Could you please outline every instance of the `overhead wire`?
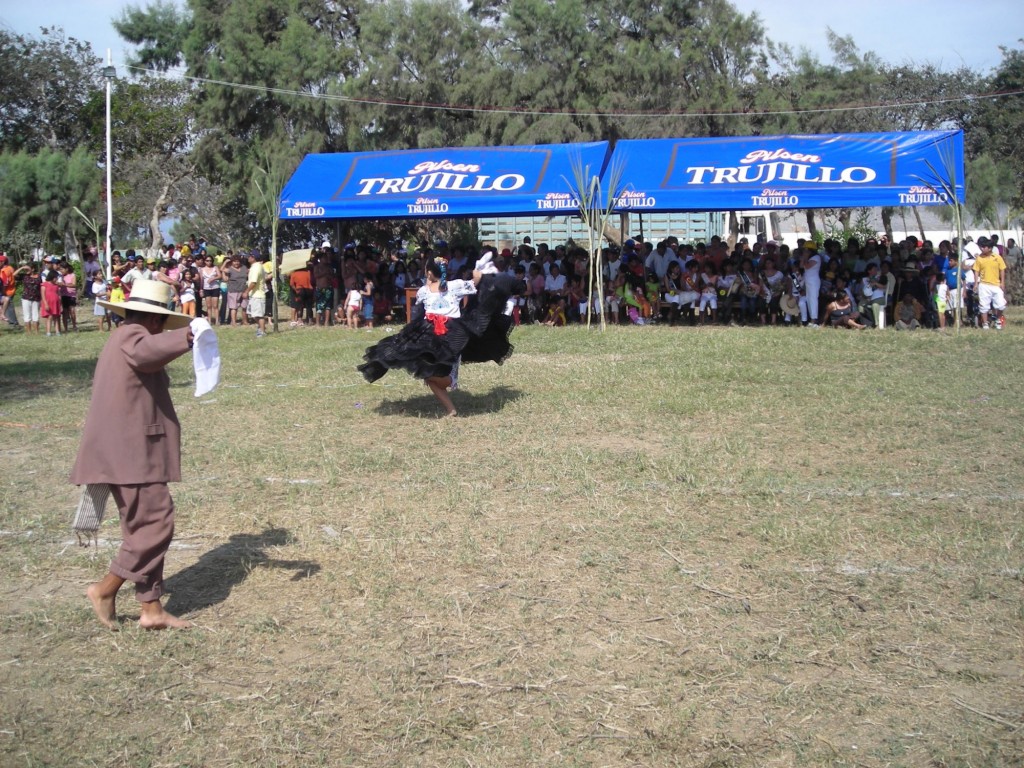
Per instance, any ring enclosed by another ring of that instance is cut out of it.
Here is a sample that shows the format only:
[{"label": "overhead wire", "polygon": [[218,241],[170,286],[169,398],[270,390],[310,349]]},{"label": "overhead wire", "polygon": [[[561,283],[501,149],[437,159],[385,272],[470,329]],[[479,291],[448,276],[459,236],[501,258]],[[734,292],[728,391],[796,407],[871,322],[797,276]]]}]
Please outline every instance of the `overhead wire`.
[{"label": "overhead wire", "polygon": [[550,108],[532,108],[482,105],[478,106],[351,96],[325,93],[312,93],[305,91],[221,80],[190,75],[178,69],[170,69],[165,72],[156,72],[147,68],[125,64],[126,69],[170,79],[167,73],[173,73],[179,79],[197,83],[284,96],[387,107],[469,113],[507,114],[537,116],[641,118],[683,118],[804,115],[890,109],[917,108],[959,102],[978,101],[1020,95],[1024,94],[1024,89],[983,93],[937,99],[853,104],[799,109],[765,109],[751,108],[731,110],[703,110],[585,111]]}]

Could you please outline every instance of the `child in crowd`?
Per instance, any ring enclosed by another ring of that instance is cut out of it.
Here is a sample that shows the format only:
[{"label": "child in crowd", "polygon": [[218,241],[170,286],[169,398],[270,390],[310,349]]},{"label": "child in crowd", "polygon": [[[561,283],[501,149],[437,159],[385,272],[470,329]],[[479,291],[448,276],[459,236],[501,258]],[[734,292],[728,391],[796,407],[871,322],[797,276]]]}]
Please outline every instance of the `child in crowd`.
[{"label": "child in crowd", "polygon": [[375,323],[381,325],[392,321],[393,317],[391,310],[393,306],[382,289],[376,289],[373,298],[373,314]]},{"label": "child in crowd", "polygon": [[55,330],[57,336],[60,336],[60,319],[62,311],[58,270],[51,269],[47,274],[46,278],[42,285],[41,316],[45,321],[46,336],[51,336]]},{"label": "child in crowd", "polygon": [[344,306],[344,316],[340,316],[342,311],[339,307],[339,315],[336,319],[345,323],[351,329],[356,330],[359,326],[359,314],[361,306],[362,295],[359,289],[353,287],[348,291]]},{"label": "child in crowd", "polygon": [[735,293],[737,276],[735,266],[730,262],[726,262],[724,269],[724,274],[720,275],[717,282],[718,298],[718,305],[723,323],[730,323],[732,319],[732,309]]},{"label": "child in crowd", "polygon": [[[522,315],[525,310],[526,304],[526,299],[525,295],[519,295],[512,298],[513,304],[512,316],[514,325],[518,327],[522,321]],[[513,276],[517,279],[525,282],[526,278],[526,272],[525,267],[519,265],[514,268]]]},{"label": "child in crowd", "polygon": [[97,322],[99,330],[111,330],[110,313],[98,302],[109,299],[109,292],[107,284],[102,275],[102,271],[97,271],[91,284],[91,293],[94,299],[93,315],[98,318]]},{"label": "child in crowd", "polygon": [[[114,276],[111,281],[109,302],[114,303],[124,303],[126,300],[126,294],[120,277]],[[121,316],[115,313],[109,313],[109,316],[114,325],[120,325],[123,320]]]},{"label": "child in crowd", "polygon": [[66,334],[71,328],[78,332],[76,311],[77,305],[77,278],[70,264],[62,263],[58,268],[60,275],[60,300],[62,309],[60,322]]},{"label": "child in crowd", "polygon": [[709,260],[705,262],[701,277],[701,295],[698,314],[701,326],[705,323],[706,309],[713,324],[716,320],[717,302],[717,287],[718,277],[713,263]]},{"label": "child in crowd", "polygon": [[563,301],[552,301],[548,307],[544,323],[546,325],[554,327],[564,327],[567,323],[566,314]]},{"label": "child in crowd", "polygon": [[363,287],[360,293],[360,305],[362,317],[367,328],[371,330],[374,326],[374,281],[368,273],[363,280]]}]

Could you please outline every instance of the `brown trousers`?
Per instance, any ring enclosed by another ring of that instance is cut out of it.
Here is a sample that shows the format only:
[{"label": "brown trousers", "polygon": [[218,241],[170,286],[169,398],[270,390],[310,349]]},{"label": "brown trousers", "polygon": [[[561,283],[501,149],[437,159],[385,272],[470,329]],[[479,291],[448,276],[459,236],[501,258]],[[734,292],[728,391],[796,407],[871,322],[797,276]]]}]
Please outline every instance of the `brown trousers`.
[{"label": "brown trousers", "polygon": [[164,560],[174,533],[174,505],[166,482],[137,485],[110,485],[111,492],[119,510],[122,533],[122,544],[109,569],[112,574],[136,584],[136,597],[139,602],[151,602],[159,599],[163,593],[163,576]]}]

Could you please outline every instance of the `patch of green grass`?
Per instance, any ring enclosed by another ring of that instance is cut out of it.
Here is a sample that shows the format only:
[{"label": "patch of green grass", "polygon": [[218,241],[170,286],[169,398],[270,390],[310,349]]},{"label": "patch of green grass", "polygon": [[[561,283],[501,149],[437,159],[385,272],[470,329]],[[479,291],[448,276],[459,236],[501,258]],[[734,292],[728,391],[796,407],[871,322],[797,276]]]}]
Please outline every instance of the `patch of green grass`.
[{"label": "patch of green grass", "polygon": [[[249,331],[221,330],[222,387],[195,401],[188,357],[169,366],[184,437],[183,482],[175,486],[178,545],[168,556],[169,602],[198,625],[193,632],[149,634],[133,626],[139,611],[128,589],[117,606],[126,620],[116,635],[97,626],[81,592],[103,572],[114,548],[79,550],[68,529],[77,491],[65,482],[78,446],[91,372],[105,337],[93,331],[55,340],[7,337],[0,369],[0,575],[0,764],[205,765],[858,765],[1003,765],[1024,760],[1022,733],[954,702],[1019,726],[1022,721],[1022,447],[1020,331],[1012,324],[1004,334],[860,333],[779,329],[525,328],[515,331],[516,354],[503,365],[465,366],[455,401],[462,417],[446,421],[422,384],[396,373],[367,386],[354,370],[365,346],[384,332],[288,331],[257,341]],[[109,520],[100,536],[117,541],[117,522]],[[962,360],[985,376],[961,374]]]}]

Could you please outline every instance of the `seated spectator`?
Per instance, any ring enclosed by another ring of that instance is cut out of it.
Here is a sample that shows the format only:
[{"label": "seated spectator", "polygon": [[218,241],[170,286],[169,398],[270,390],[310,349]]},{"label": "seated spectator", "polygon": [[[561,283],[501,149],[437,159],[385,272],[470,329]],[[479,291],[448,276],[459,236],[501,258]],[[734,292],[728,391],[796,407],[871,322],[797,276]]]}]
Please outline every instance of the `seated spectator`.
[{"label": "seated spectator", "polygon": [[863,311],[871,313],[874,325],[880,329],[885,329],[885,301],[886,285],[879,277],[879,267],[873,263],[868,265],[866,275],[862,280],[861,293]]},{"label": "seated spectator", "polygon": [[923,310],[922,306],[912,294],[907,293],[897,305],[895,313],[895,326],[896,330],[915,330],[921,327],[921,319]]},{"label": "seated spectator", "polygon": [[382,288],[374,292],[372,307],[373,305],[373,315],[377,324],[383,324],[393,321],[392,303],[387,297],[387,292]]},{"label": "seated spectator", "polygon": [[865,329],[865,325],[858,322],[860,317],[845,289],[830,294],[831,301],[826,307],[823,319],[823,324],[830,324],[834,327],[853,329]]}]

